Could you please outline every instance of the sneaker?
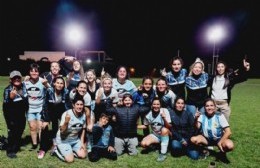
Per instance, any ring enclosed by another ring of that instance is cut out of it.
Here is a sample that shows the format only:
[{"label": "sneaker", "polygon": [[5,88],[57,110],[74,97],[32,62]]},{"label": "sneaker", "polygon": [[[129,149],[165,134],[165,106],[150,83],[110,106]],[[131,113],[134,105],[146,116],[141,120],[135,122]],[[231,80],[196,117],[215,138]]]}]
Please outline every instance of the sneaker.
[{"label": "sneaker", "polygon": [[53,156],[54,156],[55,152],[56,149],[57,151],[57,146],[55,145],[53,145],[51,150],[50,151],[50,155]]},{"label": "sneaker", "polygon": [[209,150],[213,151],[214,150],[214,146],[207,146],[206,148]]},{"label": "sneaker", "polygon": [[158,158],[157,159],[158,162],[162,162],[167,158],[166,154],[160,154]]},{"label": "sneaker", "polygon": [[75,158],[79,158],[78,157],[77,153],[73,151],[73,154]]},{"label": "sneaker", "polygon": [[18,158],[17,157],[16,153],[7,153],[7,156],[12,159],[14,158]]},{"label": "sneaker", "polygon": [[54,152],[54,156],[55,154],[60,160],[65,161],[65,159],[62,155],[58,150],[57,148]]},{"label": "sneaker", "polygon": [[38,152],[38,159],[42,159],[45,155],[45,151],[41,150]]},{"label": "sneaker", "polygon": [[230,162],[228,158],[227,157],[226,153],[220,152],[219,152],[216,157],[216,161],[220,161],[226,164],[229,164]]}]

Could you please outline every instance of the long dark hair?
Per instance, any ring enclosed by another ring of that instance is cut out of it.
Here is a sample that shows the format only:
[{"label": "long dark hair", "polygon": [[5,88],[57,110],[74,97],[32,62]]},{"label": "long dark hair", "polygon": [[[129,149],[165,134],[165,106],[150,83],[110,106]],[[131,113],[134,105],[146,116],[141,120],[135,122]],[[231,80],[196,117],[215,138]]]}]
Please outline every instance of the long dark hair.
[{"label": "long dark hair", "polygon": [[183,59],[179,56],[176,56],[172,58],[169,63],[169,66],[170,68],[175,60],[179,60],[183,68],[184,63]]},{"label": "long dark hair", "polygon": [[61,76],[57,76],[59,77],[55,77],[52,82],[52,86],[54,89],[55,91],[54,84],[58,79],[61,79],[63,81],[64,85],[62,91],[63,92],[65,88],[66,83],[65,82],[64,78]]},{"label": "long dark hair", "polygon": [[[227,88],[230,83],[228,72],[228,68],[226,63],[223,61],[218,61],[216,65],[217,68],[218,65],[219,64],[223,64],[225,68],[224,76],[225,80],[224,84],[222,89],[223,89]],[[215,69],[217,76],[218,74],[218,72],[216,67],[216,71]],[[214,81],[215,83],[216,81],[216,75]]]},{"label": "long dark hair", "polygon": [[[80,69],[78,73],[80,74],[80,79],[83,80],[84,80],[84,70],[82,62],[79,60],[74,60],[72,64],[73,66],[74,62],[79,62],[80,66]],[[66,81],[66,86],[69,86],[69,84],[75,73],[74,69],[72,67],[72,71],[70,73],[69,71],[68,77]]]},{"label": "long dark hair", "polygon": [[126,78],[124,79],[129,79],[129,75],[130,77],[128,69],[126,66],[121,65],[117,67],[116,72],[116,78],[118,78],[118,73],[121,68],[124,68],[126,71]]},{"label": "long dark hair", "polygon": [[175,111],[178,111],[176,109],[176,105],[177,101],[181,99],[182,100],[184,101],[184,104],[186,104],[185,99],[186,98],[180,97],[179,96],[177,97],[176,98],[173,105]]}]

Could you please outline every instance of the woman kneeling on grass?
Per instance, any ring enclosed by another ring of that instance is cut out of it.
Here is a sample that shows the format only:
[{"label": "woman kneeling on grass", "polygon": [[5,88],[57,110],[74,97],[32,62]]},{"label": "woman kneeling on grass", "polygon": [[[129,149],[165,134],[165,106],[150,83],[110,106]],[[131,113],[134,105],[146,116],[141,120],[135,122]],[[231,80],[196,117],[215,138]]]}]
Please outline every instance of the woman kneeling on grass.
[{"label": "woman kneeling on grass", "polygon": [[86,123],[86,118],[84,110],[84,100],[81,98],[76,97],[72,102],[72,104],[73,108],[63,113],[61,119],[60,128],[57,133],[56,140],[57,146],[57,150],[55,150],[56,155],[62,160],[69,163],[74,161],[74,156],[80,158],[85,158],[86,156],[86,145],[84,139],[85,135]]},{"label": "woman kneeling on grass", "polygon": [[165,160],[166,158],[166,154],[168,146],[169,140],[169,136],[170,132],[169,130],[171,126],[171,120],[169,112],[166,108],[161,108],[161,104],[160,100],[157,97],[153,99],[152,103],[152,107],[151,111],[147,114],[144,120],[144,125],[139,125],[138,128],[143,129],[147,128],[150,124],[151,125],[152,133],[144,138],[141,142],[141,147],[146,148],[148,147],[152,144],[156,144],[160,143],[161,145],[161,149],[160,154],[157,160],[157,161],[161,162]]},{"label": "woman kneeling on grass", "polygon": [[197,129],[201,129],[201,135],[193,136],[190,141],[196,145],[202,145],[206,146],[211,145],[216,145],[219,149],[220,150],[218,159],[219,159],[226,163],[230,163],[226,157],[226,152],[232,151],[234,147],[234,146],[233,142],[229,139],[231,135],[231,131],[228,123],[226,119],[222,113],[216,112],[216,105],[213,99],[206,99],[204,106],[206,111],[205,114],[200,114],[198,111],[195,116],[196,124]]}]

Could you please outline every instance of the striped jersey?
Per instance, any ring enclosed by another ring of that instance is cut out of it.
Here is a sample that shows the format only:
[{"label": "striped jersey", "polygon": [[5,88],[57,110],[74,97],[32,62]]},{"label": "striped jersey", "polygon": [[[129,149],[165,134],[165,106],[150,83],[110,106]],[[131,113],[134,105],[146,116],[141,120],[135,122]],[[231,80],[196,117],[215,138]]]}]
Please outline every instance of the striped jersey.
[{"label": "striped jersey", "polygon": [[223,114],[216,114],[212,117],[209,118],[209,117],[204,114],[201,114],[197,121],[201,123],[202,133],[204,136],[210,140],[218,140],[222,137],[224,128],[229,127],[229,125]]}]

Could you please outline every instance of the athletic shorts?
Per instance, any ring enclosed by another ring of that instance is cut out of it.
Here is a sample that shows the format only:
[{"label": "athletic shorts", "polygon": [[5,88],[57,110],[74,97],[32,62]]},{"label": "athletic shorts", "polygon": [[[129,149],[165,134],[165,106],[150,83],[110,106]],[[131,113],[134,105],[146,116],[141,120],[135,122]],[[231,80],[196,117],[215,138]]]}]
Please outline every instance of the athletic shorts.
[{"label": "athletic shorts", "polygon": [[80,150],[81,146],[81,140],[79,139],[77,140],[72,142],[62,143],[57,144],[58,149],[63,156],[66,157],[68,155],[73,154],[73,151],[77,153]]},{"label": "athletic shorts", "polygon": [[37,120],[41,120],[41,114],[38,112],[34,113],[28,113],[26,114],[27,120],[28,121]]}]

